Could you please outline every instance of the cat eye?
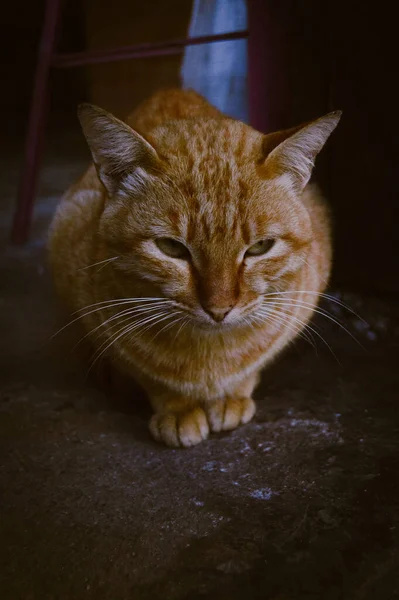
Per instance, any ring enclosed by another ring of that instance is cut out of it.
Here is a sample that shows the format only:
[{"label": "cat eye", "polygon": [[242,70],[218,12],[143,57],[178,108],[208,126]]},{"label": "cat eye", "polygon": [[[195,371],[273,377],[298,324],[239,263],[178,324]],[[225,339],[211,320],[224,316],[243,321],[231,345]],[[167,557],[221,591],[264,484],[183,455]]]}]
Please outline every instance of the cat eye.
[{"label": "cat eye", "polygon": [[186,246],[180,242],[172,238],[158,238],[155,242],[159,249],[166,255],[172,257],[186,260],[190,258],[190,253]]},{"label": "cat eye", "polygon": [[265,254],[270,251],[270,249],[275,245],[275,240],[271,238],[266,238],[268,239],[261,240],[254,244],[246,250],[245,256],[260,256]]}]

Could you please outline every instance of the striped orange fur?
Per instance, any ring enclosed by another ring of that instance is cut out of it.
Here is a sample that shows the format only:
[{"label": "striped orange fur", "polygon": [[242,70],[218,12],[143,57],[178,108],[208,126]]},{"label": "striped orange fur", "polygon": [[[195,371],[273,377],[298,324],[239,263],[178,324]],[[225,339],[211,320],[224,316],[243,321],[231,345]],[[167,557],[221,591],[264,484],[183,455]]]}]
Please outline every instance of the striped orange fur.
[{"label": "striped orange fur", "polygon": [[242,123],[226,117],[193,91],[169,90],[157,93],[137,109],[124,123],[95,106],[82,105],[78,113],[95,163],[67,193],[58,208],[50,230],[49,248],[55,283],[61,297],[78,316],[94,346],[96,360],[107,355],[116,367],[138,381],[146,390],[154,411],[149,427],[155,439],[172,446],[191,446],[206,438],[211,431],[229,430],[249,421],[256,411],[251,397],[261,370],[306,326],[330,275],[331,251],[328,212],[317,189],[308,183],[315,158],[339,121],[340,113],[332,113],[301,127],[265,136]]}]

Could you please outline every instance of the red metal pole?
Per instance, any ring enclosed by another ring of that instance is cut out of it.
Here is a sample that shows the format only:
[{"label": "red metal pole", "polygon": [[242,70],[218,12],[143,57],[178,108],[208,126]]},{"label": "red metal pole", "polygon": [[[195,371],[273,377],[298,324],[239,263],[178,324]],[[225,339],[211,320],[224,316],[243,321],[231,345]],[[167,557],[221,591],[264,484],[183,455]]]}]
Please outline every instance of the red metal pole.
[{"label": "red metal pole", "polygon": [[12,243],[23,244],[27,239],[32,215],[38,175],[40,155],[44,138],[44,128],[47,109],[49,76],[62,0],[47,0],[45,10],[44,21],[38,54],[38,58],[34,80],[32,98],[30,107],[28,127],[25,145],[25,154],[21,180],[12,231]]},{"label": "red metal pole", "polygon": [[58,68],[64,68],[88,65],[98,63],[106,63],[130,59],[175,54],[183,51],[185,47],[194,45],[246,38],[248,35],[248,30],[241,30],[239,31],[181,39],[165,42],[147,43],[99,51],[56,54],[53,57],[52,66]]}]

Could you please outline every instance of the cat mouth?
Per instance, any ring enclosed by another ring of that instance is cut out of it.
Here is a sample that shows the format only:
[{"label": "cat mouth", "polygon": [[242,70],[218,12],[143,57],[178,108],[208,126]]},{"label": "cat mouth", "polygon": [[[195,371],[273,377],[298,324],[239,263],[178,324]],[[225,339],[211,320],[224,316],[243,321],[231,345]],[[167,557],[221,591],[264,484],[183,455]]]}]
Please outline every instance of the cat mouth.
[{"label": "cat mouth", "polygon": [[228,317],[220,321],[217,321],[204,315],[195,314],[191,313],[192,322],[199,329],[210,332],[224,332],[249,326],[250,324],[250,320],[248,314],[252,314],[252,310],[251,313],[240,313],[236,316],[232,318]]},{"label": "cat mouth", "polygon": [[255,323],[251,317],[255,316],[260,306],[259,299],[243,307],[233,309],[223,320],[215,320],[203,310],[199,310],[196,306],[190,306],[176,301],[176,308],[184,313],[194,327],[209,332],[221,332],[251,326]]}]

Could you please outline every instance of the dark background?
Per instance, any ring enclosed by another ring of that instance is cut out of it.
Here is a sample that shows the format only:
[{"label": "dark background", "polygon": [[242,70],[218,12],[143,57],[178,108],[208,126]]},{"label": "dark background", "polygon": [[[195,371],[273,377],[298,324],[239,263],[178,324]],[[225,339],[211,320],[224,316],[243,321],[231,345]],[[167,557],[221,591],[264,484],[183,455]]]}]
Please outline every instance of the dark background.
[{"label": "dark background", "polygon": [[[395,78],[397,69],[397,27],[393,9],[384,1],[377,5],[365,2],[337,0],[333,2],[281,0],[250,0],[250,8],[263,6],[264,24],[256,13],[256,26],[250,21],[250,30],[256,37],[251,47],[250,62],[256,46],[258,61],[256,92],[258,107],[254,124],[262,126],[259,106],[264,107],[264,123],[273,128],[283,128],[318,116],[332,109],[343,109],[343,118],[319,161],[316,171],[333,208],[336,244],[334,281],[337,285],[373,293],[391,294],[399,291],[394,241],[396,237],[398,136]],[[59,51],[114,47],[131,43],[185,37],[192,3],[187,0],[160,0],[144,3],[115,0],[112,4],[104,0],[71,1],[65,3],[63,23]],[[75,123],[75,108],[79,101],[89,99],[122,116],[158,87],[179,84],[180,55],[52,71],[50,127],[57,127],[52,116],[62,114],[67,122]],[[34,2],[8,2],[2,6],[1,66],[2,80],[1,106],[5,128],[13,128],[16,136],[22,136],[25,128],[45,2],[38,0]],[[275,55],[270,62],[271,44]]]}]

